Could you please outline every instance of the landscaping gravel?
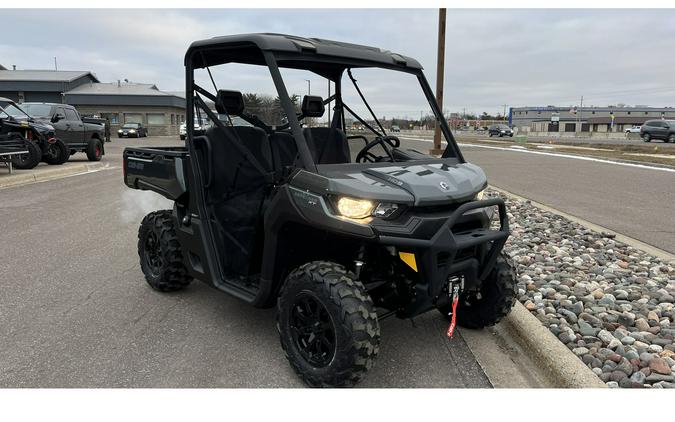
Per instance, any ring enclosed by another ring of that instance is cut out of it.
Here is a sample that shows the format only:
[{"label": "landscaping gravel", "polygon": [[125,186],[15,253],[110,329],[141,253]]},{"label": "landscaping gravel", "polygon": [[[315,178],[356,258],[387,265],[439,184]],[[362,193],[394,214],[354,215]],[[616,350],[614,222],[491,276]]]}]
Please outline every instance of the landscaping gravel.
[{"label": "landscaping gravel", "polygon": [[504,249],[517,265],[519,301],[610,387],[675,388],[675,269],[673,265],[614,239],[612,234],[596,232],[560,216],[537,208],[529,201],[506,198],[511,235]]}]

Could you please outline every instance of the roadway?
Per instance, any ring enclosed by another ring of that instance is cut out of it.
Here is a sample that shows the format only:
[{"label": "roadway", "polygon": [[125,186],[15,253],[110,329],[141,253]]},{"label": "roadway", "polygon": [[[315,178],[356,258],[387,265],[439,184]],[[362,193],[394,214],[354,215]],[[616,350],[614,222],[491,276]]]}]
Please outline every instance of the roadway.
[{"label": "roadway", "polygon": [[[652,168],[648,165],[637,166],[564,157],[549,152],[537,153],[498,147],[462,144],[461,148],[466,160],[482,167],[486,173],[490,184],[639,240],[671,253],[675,252],[675,169]],[[430,141],[422,141],[410,138],[402,138],[403,145],[426,152],[431,146]]]}]

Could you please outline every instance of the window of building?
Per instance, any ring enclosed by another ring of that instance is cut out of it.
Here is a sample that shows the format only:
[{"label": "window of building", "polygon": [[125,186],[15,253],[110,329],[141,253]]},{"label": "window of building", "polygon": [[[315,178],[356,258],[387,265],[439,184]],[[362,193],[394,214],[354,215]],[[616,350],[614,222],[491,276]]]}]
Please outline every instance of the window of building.
[{"label": "window of building", "polygon": [[125,119],[125,123],[143,123],[143,115],[139,113],[125,113],[124,117]]},{"label": "window of building", "polygon": [[175,114],[172,113],[170,116],[171,125],[175,125]]},{"label": "window of building", "polygon": [[648,115],[648,112],[644,112],[644,115]]},{"label": "window of building", "polygon": [[162,125],[166,124],[166,118],[165,114],[161,113],[148,113],[147,115],[147,119],[148,125]]},{"label": "window of building", "polygon": [[574,123],[566,123],[565,126],[565,132],[575,132],[576,128],[576,124]]},{"label": "window of building", "polygon": [[593,128],[592,130],[593,132],[597,132],[598,130],[598,124],[593,124]]},{"label": "window of building", "polygon": [[552,122],[548,124],[548,132],[558,132],[559,130],[558,123],[556,122]]},{"label": "window of building", "polygon": [[631,115],[631,112],[629,111],[628,110],[627,115]]},{"label": "window of building", "polygon": [[525,111],[525,115],[529,114],[528,113],[528,111]]},{"label": "window of building", "polygon": [[595,114],[597,112],[593,111],[592,110],[592,114]]},{"label": "window of building", "polygon": [[108,119],[111,125],[115,125],[119,124],[119,117],[118,113],[100,113],[101,118]]}]

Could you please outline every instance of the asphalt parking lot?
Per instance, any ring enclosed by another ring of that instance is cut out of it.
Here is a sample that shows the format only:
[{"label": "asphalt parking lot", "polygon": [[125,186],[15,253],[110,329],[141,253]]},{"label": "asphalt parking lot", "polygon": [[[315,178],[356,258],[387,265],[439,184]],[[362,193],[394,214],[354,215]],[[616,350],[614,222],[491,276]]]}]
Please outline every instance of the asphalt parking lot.
[{"label": "asphalt parking lot", "polygon": [[[138,224],[146,212],[171,206],[169,202],[152,193],[133,191],[123,185],[120,165],[122,148],[129,144],[174,145],[181,142],[171,138],[148,138],[139,140],[116,140],[106,145],[105,170],[0,190],[0,209],[4,218],[0,239],[4,249],[0,272],[0,387],[303,387],[284,358],[275,328],[275,310],[258,310],[196,281],[186,291],[174,294],[160,294],[148,288],[137,262],[136,239]],[[498,329],[479,332],[461,330],[451,341],[444,336],[448,324],[434,311],[412,321],[391,318],[382,322],[382,343],[376,365],[360,386],[367,387],[528,387],[545,385],[525,355]],[[72,163],[86,162],[86,157],[73,156]]]}]

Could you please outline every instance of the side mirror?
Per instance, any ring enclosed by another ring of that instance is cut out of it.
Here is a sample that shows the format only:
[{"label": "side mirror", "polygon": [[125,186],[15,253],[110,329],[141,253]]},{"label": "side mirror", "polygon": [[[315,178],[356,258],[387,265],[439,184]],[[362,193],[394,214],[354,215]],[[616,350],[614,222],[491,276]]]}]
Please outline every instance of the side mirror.
[{"label": "side mirror", "polygon": [[54,123],[55,123],[63,119],[65,117],[61,114],[56,114],[51,118],[51,122]]}]

